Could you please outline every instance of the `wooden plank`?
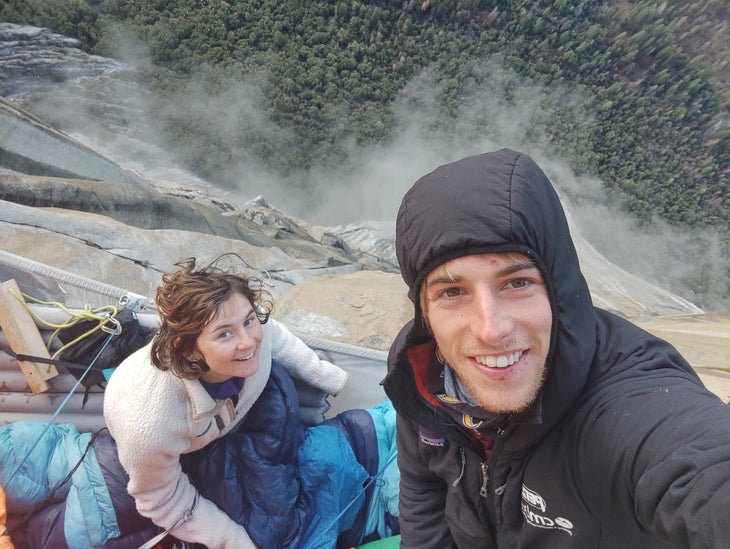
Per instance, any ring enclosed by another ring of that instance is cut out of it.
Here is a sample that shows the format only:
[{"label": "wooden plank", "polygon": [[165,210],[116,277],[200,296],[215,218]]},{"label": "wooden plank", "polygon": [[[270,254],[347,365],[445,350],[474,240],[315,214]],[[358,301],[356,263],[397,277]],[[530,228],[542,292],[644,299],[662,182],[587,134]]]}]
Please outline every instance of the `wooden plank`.
[{"label": "wooden plank", "polygon": [[[0,284],[0,326],[11,348],[15,353],[50,358],[48,351],[33,318],[24,305],[15,297],[22,295],[15,280],[9,280]],[[49,387],[47,380],[59,375],[57,369],[52,365],[22,361],[18,362],[32,392],[37,393],[47,391]]]}]

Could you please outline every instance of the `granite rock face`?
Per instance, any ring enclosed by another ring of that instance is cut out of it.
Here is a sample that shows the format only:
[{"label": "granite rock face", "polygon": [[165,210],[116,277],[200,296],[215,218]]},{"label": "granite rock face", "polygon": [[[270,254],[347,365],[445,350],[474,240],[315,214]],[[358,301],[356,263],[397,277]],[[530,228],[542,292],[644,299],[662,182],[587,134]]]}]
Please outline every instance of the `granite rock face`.
[{"label": "granite rock face", "polygon": [[311,276],[323,273],[348,273],[363,269],[396,271],[392,261],[364,255],[327,229],[310,227],[277,211],[262,197],[237,205],[204,184],[167,180],[123,166],[71,136],[77,131],[102,132],[111,139],[126,139],[125,144],[136,143],[137,148],[128,150],[131,157],[146,149],[157,155],[154,144],[141,142],[141,134],[148,135],[142,105],[127,88],[135,85],[134,69],[110,59],[84,54],[76,40],[34,27],[0,23],[0,122],[0,234],[8,251],[151,296],[163,271],[169,270],[180,257],[196,256],[203,262],[225,251],[236,251],[245,257],[253,268],[268,272],[278,293]]},{"label": "granite rock face", "polygon": [[48,89],[49,83],[74,80],[85,77],[99,75],[119,68],[119,63],[112,59],[87,54],[79,48],[79,40],[54,33],[47,29],[26,25],[19,25],[7,23],[0,23],[0,71],[5,76],[0,82],[0,94],[4,97],[23,96]]},{"label": "granite rock face", "polygon": [[[35,261],[46,262],[44,245],[17,244],[21,238],[47,243],[49,251],[62,249],[68,240],[82,243],[95,251],[79,250],[72,254],[63,254],[64,258],[105,252],[115,256],[114,261],[132,262],[140,280],[148,280],[147,293],[153,293],[156,278],[182,256],[212,258],[213,252],[240,249],[243,244],[252,247],[246,252],[255,268],[265,270],[280,283],[280,290],[315,275],[353,272],[363,270],[397,273],[392,228],[360,224],[326,228],[313,226],[302,220],[291,218],[271,205],[262,196],[239,205],[220,197],[209,189],[181,186],[132,173],[10,103],[0,99],[0,122],[12,119],[13,125],[0,124],[0,199],[6,202],[0,213],[0,224],[13,224],[14,239],[6,239],[6,250],[34,254]],[[607,261],[573,229],[579,254],[597,305],[631,318],[671,314],[694,314],[702,311],[690,303],[626,272]],[[3,162],[10,147],[16,147],[12,157],[33,157],[33,167],[50,166],[49,173],[22,173],[17,170],[18,164]],[[93,272],[93,266],[104,262],[67,261],[67,267],[87,268],[86,276],[118,285],[114,271]],[[101,178],[87,166],[100,158],[106,163],[109,178]],[[55,157],[62,158],[68,178],[51,175],[60,167]],[[19,140],[27,144],[22,150],[16,146]],[[64,244],[53,244],[54,239],[64,239]],[[48,152],[63,152],[54,156]]]},{"label": "granite rock face", "polygon": [[[5,251],[152,297],[163,272],[171,269],[180,258],[193,256],[204,262],[224,252],[235,252],[244,257],[254,272],[267,274],[276,303],[275,315],[300,333],[384,351],[413,310],[396,267],[392,225],[355,223],[336,227],[320,227],[286,215],[261,197],[241,202],[193,178],[161,177],[127,165],[81,141],[72,117],[55,117],[60,110],[83,111],[84,119],[97,112],[94,130],[101,128],[109,139],[125,139],[131,155],[162,155],[155,142],[143,142],[136,132],[145,119],[139,103],[125,99],[124,86],[134,86],[133,69],[110,60],[81,53],[74,41],[37,28],[0,23],[0,118],[0,245]],[[671,326],[650,321],[678,316],[702,319],[701,311],[694,305],[615,266],[598,253],[573,227],[578,253],[596,305],[664,331],[661,335],[672,334]],[[721,345],[717,349],[727,349],[727,321],[714,318],[711,327]],[[698,366],[716,367],[704,344],[704,354],[694,354]],[[698,340],[683,324],[683,341]],[[700,321],[694,327],[711,326]]]}]

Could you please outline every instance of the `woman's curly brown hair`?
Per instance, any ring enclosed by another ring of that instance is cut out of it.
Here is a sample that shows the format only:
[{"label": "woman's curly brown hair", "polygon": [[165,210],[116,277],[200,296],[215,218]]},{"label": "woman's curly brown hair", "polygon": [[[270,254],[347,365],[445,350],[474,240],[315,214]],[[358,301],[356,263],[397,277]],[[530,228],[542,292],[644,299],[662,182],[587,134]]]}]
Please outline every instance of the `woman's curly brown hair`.
[{"label": "woman's curly brown hair", "polygon": [[237,254],[229,253],[220,256],[204,268],[196,268],[196,259],[192,257],[181,260],[175,264],[180,269],[162,275],[162,284],[156,291],[156,303],[161,322],[160,328],[156,333],[151,346],[152,364],[162,370],[170,370],[176,376],[187,379],[196,379],[209,369],[202,359],[194,358],[196,341],[204,328],[217,314],[221,305],[235,295],[240,294],[248,299],[261,323],[266,324],[274,306],[270,294],[261,287],[261,281],[255,278],[231,273],[219,267],[222,258],[235,257],[245,263]]}]

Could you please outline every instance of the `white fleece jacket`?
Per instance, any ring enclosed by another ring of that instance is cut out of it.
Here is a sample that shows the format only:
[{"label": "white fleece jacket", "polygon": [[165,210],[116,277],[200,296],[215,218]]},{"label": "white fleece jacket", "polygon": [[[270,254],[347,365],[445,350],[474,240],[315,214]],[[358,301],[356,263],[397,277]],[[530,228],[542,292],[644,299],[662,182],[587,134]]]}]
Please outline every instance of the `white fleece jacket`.
[{"label": "white fleece jacket", "polygon": [[111,434],[117,443],[120,462],[130,477],[128,491],[134,498],[139,512],[166,530],[177,524],[171,534],[184,541],[201,543],[209,548],[246,549],[255,547],[246,530],[210,501],[201,497],[182,471],[179,459],[181,454],[195,451],[227,433],[241,421],[262,392],[270,374],[272,357],[287,370],[289,374],[333,395],[342,390],[348,373],[333,364],[322,360],[298,338],[277,321],[271,319],[263,326],[264,336],[260,350],[258,372],[246,379],[235,409],[230,399],[214,401],[197,380],[182,380],[168,371],[161,371],[151,364],[149,345],[132,354],[115,370],[105,390],[104,417]]}]

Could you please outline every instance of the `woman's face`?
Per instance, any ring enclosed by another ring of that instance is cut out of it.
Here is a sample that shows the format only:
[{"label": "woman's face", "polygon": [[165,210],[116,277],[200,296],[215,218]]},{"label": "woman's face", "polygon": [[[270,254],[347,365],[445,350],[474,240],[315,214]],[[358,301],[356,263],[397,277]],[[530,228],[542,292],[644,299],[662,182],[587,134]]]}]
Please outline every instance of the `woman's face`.
[{"label": "woman's face", "polygon": [[203,373],[201,379],[210,383],[218,383],[233,377],[248,377],[257,372],[259,365],[259,351],[263,338],[263,328],[249,300],[241,294],[237,294],[221,304],[218,311],[197,338],[195,349],[209,367],[209,371]]}]

